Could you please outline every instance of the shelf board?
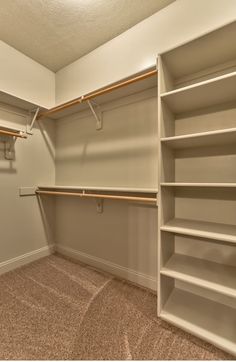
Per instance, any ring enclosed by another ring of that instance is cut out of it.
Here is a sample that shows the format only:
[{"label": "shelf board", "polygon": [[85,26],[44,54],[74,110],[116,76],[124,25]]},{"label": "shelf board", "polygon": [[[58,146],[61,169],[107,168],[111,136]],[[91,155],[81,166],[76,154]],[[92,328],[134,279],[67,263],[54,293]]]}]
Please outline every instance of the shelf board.
[{"label": "shelf board", "polygon": [[113,200],[118,200],[136,202],[155,203],[155,206],[157,206],[158,199],[157,198],[157,193],[143,192],[137,191],[127,191],[127,189],[124,191],[119,190],[119,191],[115,190],[111,191],[111,187],[109,190],[103,188],[103,192],[97,188],[92,188],[70,187],[71,188],[60,186],[62,187],[53,187],[38,187],[35,192],[37,195],[58,196],[64,196],[84,198],[106,199]]},{"label": "shelf board", "polygon": [[236,297],[236,267],[231,266],[193,257],[180,254],[173,254],[166,264],[161,270],[161,274],[199,286],[205,288],[233,297]]},{"label": "shelf board", "polygon": [[176,218],[171,220],[159,229],[163,230],[161,231],[166,231],[178,234],[182,234],[187,235],[194,236],[202,238],[206,238],[220,241],[224,241],[234,243],[236,243],[236,225],[227,225],[225,224],[200,221],[181,219]]},{"label": "shelf board", "polygon": [[85,186],[79,186],[59,185],[40,185],[39,184],[38,189],[43,190],[63,190],[74,191],[79,190],[98,191],[117,192],[138,193],[158,193],[158,189],[156,188],[139,188],[111,187],[105,187]]},{"label": "shelf board", "polygon": [[[143,91],[151,89],[155,90],[157,87],[157,76],[154,76],[147,78],[125,86],[121,88],[114,90],[112,92],[100,95],[95,98],[95,102],[101,106],[104,104],[135,94],[139,93]],[[84,111],[89,109],[87,102],[83,102],[78,104],[62,110],[58,112],[50,114],[48,117],[55,120],[59,119],[75,114],[75,113]]]},{"label": "shelf board", "polygon": [[46,111],[47,109],[36,104],[17,97],[7,93],[0,91],[0,103],[1,103],[15,107],[26,111],[30,111],[35,110],[38,106],[42,111]]},{"label": "shelf board", "polygon": [[167,105],[172,112],[176,114],[182,113],[195,110],[209,107],[230,102],[236,101],[236,72],[232,72],[232,73],[221,76],[205,81],[181,88],[165,93],[161,94],[161,98]]},{"label": "shelf board", "polygon": [[228,129],[219,130],[190,134],[176,136],[163,138],[161,140],[162,144],[165,144],[170,147],[174,149],[180,149],[198,147],[207,146],[211,146],[229,144],[236,143],[236,128],[232,128]]},{"label": "shelf board", "polygon": [[162,319],[175,325],[188,332],[213,344],[231,354],[236,355],[236,309],[200,296],[175,288],[166,303],[160,315]]},{"label": "shelf board", "polygon": [[164,52],[161,55],[172,76],[175,80],[198,73],[200,71],[211,68],[217,65],[226,63],[236,58],[236,46],[235,41],[236,23],[234,20],[233,22],[213,31],[184,44]]},{"label": "shelf board", "polygon": [[177,182],[164,182],[166,183],[161,183],[161,186],[166,187],[211,187],[228,188],[234,188],[236,187],[236,183],[195,183]]}]

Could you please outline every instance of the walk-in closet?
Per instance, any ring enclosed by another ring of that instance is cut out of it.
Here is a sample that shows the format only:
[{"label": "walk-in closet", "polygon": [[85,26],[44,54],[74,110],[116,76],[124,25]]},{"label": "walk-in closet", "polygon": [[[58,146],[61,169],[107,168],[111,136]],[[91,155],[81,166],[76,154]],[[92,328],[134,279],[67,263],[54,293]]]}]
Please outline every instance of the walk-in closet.
[{"label": "walk-in closet", "polygon": [[235,0],[76,0],[63,2],[59,0],[0,0],[0,223],[1,227],[0,250],[0,360],[234,360],[236,356],[236,6]]}]

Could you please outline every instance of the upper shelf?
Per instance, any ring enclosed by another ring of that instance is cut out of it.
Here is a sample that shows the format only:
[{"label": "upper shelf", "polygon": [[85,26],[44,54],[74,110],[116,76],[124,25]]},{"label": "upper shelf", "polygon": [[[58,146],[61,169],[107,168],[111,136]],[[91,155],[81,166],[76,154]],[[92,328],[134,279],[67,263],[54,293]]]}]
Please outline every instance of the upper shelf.
[{"label": "upper shelf", "polygon": [[133,188],[127,187],[129,188],[121,187],[107,187],[83,186],[55,185],[41,185],[37,187],[42,190],[58,190],[79,191],[83,190],[94,191],[102,191],[113,192],[142,193],[156,193],[158,192],[157,188]]},{"label": "upper shelf", "polygon": [[37,119],[49,118],[54,119],[59,119],[89,108],[85,101],[96,99],[99,105],[114,100],[149,89],[156,88],[157,86],[157,71],[155,67],[146,71],[135,75],[135,76],[124,79],[118,82],[92,92],[80,97],[57,106],[50,109],[44,108],[35,103],[30,102],[7,93],[0,91],[0,103],[16,107],[26,111],[32,111],[40,107],[40,111]]},{"label": "upper shelf", "polygon": [[221,64],[228,63],[236,59],[236,43],[235,39],[236,33],[236,23],[235,21],[214,31],[200,37],[178,47],[161,54],[162,59],[171,76],[175,82],[179,80],[195,74],[207,69],[213,68]]},{"label": "upper shelf", "polygon": [[121,81],[87,94],[78,98],[55,107],[44,112],[40,112],[37,118],[39,119],[47,117],[54,119],[59,119],[89,108],[85,101],[96,99],[96,103],[100,105],[116,99],[117,99],[133,94],[138,93],[144,90],[153,88],[157,86],[157,69],[152,69]]},{"label": "upper shelf", "polygon": [[161,94],[161,100],[163,100],[174,114],[177,114],[209,107],[216,105],[223,104],[231,102],[236,101],[236,72],[232,72],[232,73],[221,76],[205,81],[201,82],[165,93]]},{"label": "upper shelf", "polygon": [[157,191],[148,189],[126,188],[117,188],[107,187],[109,188],[101,187],[96,187],[62,186],[39,186],[36,191],[37,196],[38,195],[66,196],[74,197],[87,198],[103,199],[118,200],[150,203],[154,203],[157,207]]},{"label": "upper shelf", "polygon": [[32,111],[39,107],[42,111],[46,111],[48,109],[42,107],[35,103],[30,102],[12,95],[4,92],[0,91],[0,103],[6,104],[14,107],[19,108],[26,111]]}]

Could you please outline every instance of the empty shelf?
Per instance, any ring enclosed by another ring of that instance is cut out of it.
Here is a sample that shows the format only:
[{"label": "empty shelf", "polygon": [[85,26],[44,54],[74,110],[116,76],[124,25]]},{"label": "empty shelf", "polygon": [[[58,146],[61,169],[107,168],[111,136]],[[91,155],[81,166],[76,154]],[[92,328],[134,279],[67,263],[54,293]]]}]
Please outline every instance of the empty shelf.
[{"label": "empty shelf", "polygon": [[105,187],[97,186],[99,187],[91,186],[83,186],[57,185],[41,185],[37,187],[42,190],[69,190],[73,191],[77,190],[100,191],[104,191],[111,192],[109,191],[120,192],[124,192],[143,193],[156,193],[158,192],[157,188],[145,188],[117,187]]},{"label": "empty shelf", "polygon": [[189,86],[165,93],[161,95],[161,99],[166,103],[171,111],[176,114],[195,110],[209,107],[234,101],[236,100],[236,72],[232,72],[232,73],[221,76]]},{"label": "empty shelf", "polygon": [[194,183],[176,182],[164,182],[166,183],[161,183],[161,186],[168,187],[213,187],[232,188],[236,187],[236,183]]},{"label": "empty shelf", "polygon": [[228,24],[218,29],[204,35],[192,41],[164,52],[161,55],[166,66],[174,80],[180,80],[187,77],[193,77],[200,72],[207,69],[209,70],[218,68],[220,64],[227,64],[233,60],[235,60],[236,54],[235,34],[236,32],[236,22],[234,21],[230,24]]},{"label": "empty shelf", "polygon": [[155,90],[157,86],[157,70],[154,68],[130,78],[123,79],[119,82],[112,84],[108,85],[107,87],[101,88],[65,103],[52,108],[44,112],[40,112],[38,119],[48,117],[52,119],[59,119],[73,114],[88,109],[87,100],[90,100],[96,98],[96,102],[100,105],[134,94],[138,93],[145,90],[151,89]]},{"label": "empty shelf", "polygon": [[230,128],[232,129],[227,129],[211,131],[199,133],[182,135],[170,137],[162,138],[161,141],[163,143],[174,149],[192,148],[194,147],[211,146],[229,144],[236,143],[236,128]]},{"label": "empty shelf", "polygon": [[226,351],[231,354],[236,355],[236,309],[225,305],[199,296],[179,289],[174,289],[165,305],[163,310],[160,315],[161,318],[209,342]]},{"label": "empty shelf", "polygon": [[236,267],[231,266],[197,258],[180,254],[174,254],[168,261],[165,266],[161,270],[161,274],[191,283],[208,289],[216,291],[229,296],[236,297]]},{"label": "empty shelf", "polygon": [[146,192],[135,189],[125,189],[118,188],[120,189],[104,188],[81,187],[71,186],[39,186],[35,192],[37,195],[66,196],[72,197],[87,198],[104,199],[130,201],[138,202],[153,203],[157,206],[157,192],[150,192],[150,190]]},{"label": "empty shelf", "polygon": [[174,233],[194,236],[227,242],[236,243],[236,225],[229,225],[218,223],[214,223],[210,222],[181,219],[176,218],[176,219],[171,220],[163,226],[161,228],[162,231],[166,231]]}]

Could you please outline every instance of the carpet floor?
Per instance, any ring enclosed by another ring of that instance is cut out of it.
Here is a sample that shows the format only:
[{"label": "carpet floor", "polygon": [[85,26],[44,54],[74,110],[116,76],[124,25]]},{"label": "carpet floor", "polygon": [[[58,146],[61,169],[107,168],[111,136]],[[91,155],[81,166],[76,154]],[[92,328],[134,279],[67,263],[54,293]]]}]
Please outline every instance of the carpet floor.
[{"label": "carpet floor", "polygon": [[39,359],[76,360],[102,360],[106,359],[111,360],[179,360],[203,360],[232,359],[232,357],[209,344],[202,341],[162,321],[156,317],[156,296],[149,291],[138,287],[82,264],[76,263],[57,255],[52,255],[1,276],[0,285],[0,359],[23,360]]}]

